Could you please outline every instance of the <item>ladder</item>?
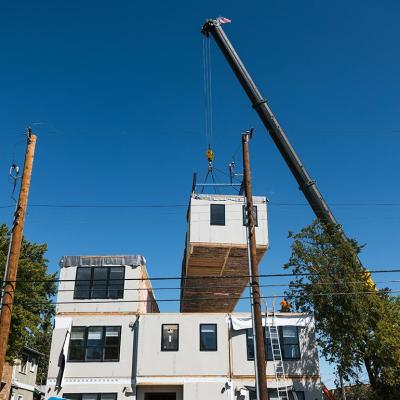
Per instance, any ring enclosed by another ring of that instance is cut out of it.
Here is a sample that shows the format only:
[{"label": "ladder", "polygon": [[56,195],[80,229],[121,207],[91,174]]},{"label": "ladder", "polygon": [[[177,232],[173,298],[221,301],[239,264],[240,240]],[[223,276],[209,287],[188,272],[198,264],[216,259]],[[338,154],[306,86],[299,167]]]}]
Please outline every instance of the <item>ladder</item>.
[{"label": "ladder", "polygon": [[276,324],[275,317],[275,311],[273,310],[271,317],[271,324],[268,323],[269,317],[268,307],[266,303],[266,319],[265,328],[267,336],[270,340],[272,356],[278,399],[281,400],[289,400],[289,393],[284,369],[284,365],[283,361],[278,328]]}]

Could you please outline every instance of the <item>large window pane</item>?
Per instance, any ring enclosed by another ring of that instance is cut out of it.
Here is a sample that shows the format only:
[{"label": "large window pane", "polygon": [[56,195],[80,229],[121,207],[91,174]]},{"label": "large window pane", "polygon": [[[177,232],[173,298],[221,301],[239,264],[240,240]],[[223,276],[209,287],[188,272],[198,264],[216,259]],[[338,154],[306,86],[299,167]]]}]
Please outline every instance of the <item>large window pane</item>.
[{"label": "large window pane", "polygon": [[105,267],[95,267],[97,268],[93,268],[93,276],[92,287],[91,298],[102,299],[107,298],[107,286],[108,274],[109,268]]},{"label": "large window pane", "polygon": [[102,361],[103,345],[103,327],[89,327],[88,332],[86,350],[86,360],[91,361]]},{"label": "large window pane", "polygon": [[97,400],[98,394],[99,393],[85,393],[87,394],[82,394],[82,400]]},{"label": "large window pane", "polygon": [[300,349],[298,335],[298,328],[295,326],[284,326],[280,327],[280,331],[281,345],[284,359],[300,359]]},{"label": "large window pane", "polygon": [[162,327],[162,341],[161,350],[164,351],[178,351],[179,342],[179,328],[177,324],[163,324]]},{"label": "large window pane", "polygon": [[247,359],[250,360],[254,360],[254,347],[253,332],[251,328],[246,330],[246,336],[247,354]]},{"label": "large window pane", "polygon": [[217,325],[215,324],[200,324],[200,351],[216,351],[217,349]]},{"label": "large window pane", "polygon": [[225,205],[221,204],[211,204],[210,207],[210,225],[221,225],[221,226],[225,225]]},{"label": "large window pane", "polygon": [[100,396],[100,400],[116,400],[117,396],[116,393],[101,393]]},{"label": "large window pane", "polygon": [[123,298],[124,282],[124,267],[114,267],[110,268],[109,280],[108,293],[108,298]]},{"label": "large window pane", "polygon": [[70,344],[69,353],[69,361],[84,361],[85,357],[85,337],[86,327],[72,327],[71,332]]},{"label": "large window pane", "polygon": [[103,357],[104,361],[119,361],[120,341],[120,327],[106,327],[105,338],[104,351],[104,355]]},{"label": "large window pane", "polygon": [[90,294],[91,278],[92,268],[84,267],[85,268],[80,267],[78,268],[77,269],[76,280],[75,284],[74,297],[76,299],[86,299],[90,298]]}]

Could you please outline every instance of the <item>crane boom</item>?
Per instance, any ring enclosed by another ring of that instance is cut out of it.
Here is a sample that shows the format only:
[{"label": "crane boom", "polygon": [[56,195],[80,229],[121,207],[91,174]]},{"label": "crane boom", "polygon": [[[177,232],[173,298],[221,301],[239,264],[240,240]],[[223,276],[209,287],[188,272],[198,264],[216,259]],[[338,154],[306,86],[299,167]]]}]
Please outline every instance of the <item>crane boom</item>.
[{"label": "crane boom", "polygon": [[315,181],[311,178],[291,144],[282,128],[252,79],[234,48],[222,28],[219,21],[210,19],[205,22],[202,29],[202,33],[207,37],[211,34],[230,65],[250,100],[253,108],[255,109],[287,164],[298,183],[300,188],[318,219],[325,224],[332,224],[337,225],[337,221],[316,185]]}]

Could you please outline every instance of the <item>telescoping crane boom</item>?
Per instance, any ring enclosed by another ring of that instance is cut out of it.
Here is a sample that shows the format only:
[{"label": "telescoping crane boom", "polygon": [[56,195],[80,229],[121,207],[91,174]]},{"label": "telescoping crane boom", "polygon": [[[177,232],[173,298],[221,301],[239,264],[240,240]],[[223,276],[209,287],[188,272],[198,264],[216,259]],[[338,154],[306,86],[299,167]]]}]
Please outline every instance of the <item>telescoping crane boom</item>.
[{"label": "telescoping crane boom", "polygon": [[[221,26],[221,22],[230,21],[223,18],[217,18],[216,20],[210,19],[205,22],[201,31],[206,37],[212,36],[225,57],[246,93],[251,102],[253,108],[255,109],[298,183],[300,188],[318,219],[326,226],[339,225],[319,190],[315,181],[311,178],[287,137],[279,123],[255,84]],[[363,267],[361,261],[357,258],[360,266],[364,271],[365,277],[369,286],[376,289],[370,273]],[[341,231],[344,240],[347,240],[345,233]]]},{"label": "telescoping crane boom", "polygon": [[209,38],[210,34],[214,39],[230,65],[250,100],[253,108],[255,109],[287,164],[298,183],[300,189],[303,193],[318,219],[325,224],[338,224],[334,216],[317,187],[315,182],[310,176],[289,141],[285,133],[275,117],[272,111],[256,86],[230,41],[227,37],[221,26],[220,19],[213,20],[211,19],[205,22],[202,29],[202,33]]}]

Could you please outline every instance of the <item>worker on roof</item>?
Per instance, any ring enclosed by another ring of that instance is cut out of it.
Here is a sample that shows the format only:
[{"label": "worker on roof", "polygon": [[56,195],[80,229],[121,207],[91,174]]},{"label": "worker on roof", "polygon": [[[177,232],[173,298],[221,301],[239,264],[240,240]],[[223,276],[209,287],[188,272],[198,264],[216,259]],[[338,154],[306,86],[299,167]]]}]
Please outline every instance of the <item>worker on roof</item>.
[{"label": "worker on roof", "polygon": [[280,302],[281,308],[280,312],[290,312],[291,310],[291,306],[289,301],[285,298]]}]

